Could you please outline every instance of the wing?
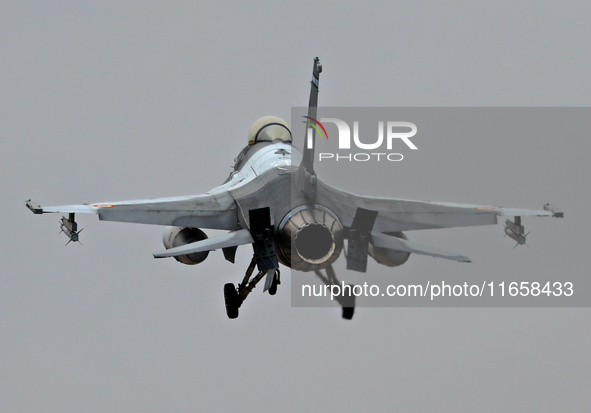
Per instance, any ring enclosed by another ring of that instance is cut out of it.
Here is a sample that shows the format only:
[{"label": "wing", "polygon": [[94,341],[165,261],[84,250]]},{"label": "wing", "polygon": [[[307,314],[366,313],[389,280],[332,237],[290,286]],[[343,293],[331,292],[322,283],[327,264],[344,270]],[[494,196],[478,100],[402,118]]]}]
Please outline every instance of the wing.
[{"label": "wing", "polygon": [[78,213],[97,214],[100,220],[122,222],[158,225],[190,227],[229,230],[238,230],[238,222],[235,202],[228,192],[224,192],[213,195],[208,194],[204,195],[137,200],[117,202],[104,202],[89,204],[42,207],[28,201],[27,205],[35,214],[50,213]]},{"label": "wing", "polygon": [[378,212],[374,227],[374,230],[381,232],[389,232],[487,225],[497,224],[497,216],[558,216],[551,211],[509,208],[490,206],[409,200],[359,196],[335,189],[318,180],[318,200],[320,204],[330,207],[340,218],[344,226],[351,226],[358,207]]},{"label": "wing", "polygon": [[374,246],[396,251],[402,251],[464,262],[470,262],[469,258],[462,255],[441,250],[396,237],[396,233],[403,231],[488,225],[497,224],[497,216],[515,216],[515,221],[506,220],[505,233],[519,244],[525,244],[526,235],[521,222],[521,216],[536,216],[563,217],[563,213],[547,203],[542,210],[535,210],[466,204],[445,203],[358,196],[331,187],[318,180],[317,203],[327,207],[337,214],[343,226],[348,229],[347,268],[365,273],[367,264],[367,243],[371,242]]}]

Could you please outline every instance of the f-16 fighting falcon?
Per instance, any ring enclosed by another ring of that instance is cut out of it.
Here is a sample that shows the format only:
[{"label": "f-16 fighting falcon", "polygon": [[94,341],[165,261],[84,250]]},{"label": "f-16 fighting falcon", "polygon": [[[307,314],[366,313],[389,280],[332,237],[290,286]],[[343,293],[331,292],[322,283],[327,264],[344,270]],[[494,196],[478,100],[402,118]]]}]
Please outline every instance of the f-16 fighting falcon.
[{"label": "f-16 fighting falcon", "polygon": [[[506,221],[505,233],[519,244],[524,244],[527,235],[521,222],[521,216],[563,217],[563,213],[547,203],[543,210],[534,210],[359,196],[333,188],[320,180],[314,170],[314,149],[315,129],[311,124],[306,131],[306,145],[301,153],[294,145],[289,125],[283,120],[269,115],[257,120],[250,129],[247,145],[237,157],[233,170],[227,180],[204,195],[75,205],[42,207],[28,200],[25,205],[35,214],[64,213],[59,225],[70,241],[79,241],[79,232],[75,214],[96,214],[100,220],[168,226],[163,235],[164,251],[154,253],[155,258],[173,257],[180,263],[194,265],[203,262],[212,250],[221,249],[226,260],[234,263],[237,246],[251,244],[254,254],[242,280],[237,286],[228,282],[223,288],[227,315],[232,319],[239,317],[239,309],[258,282],[264,279],[264,291],[275,295],[280,279],[279,264],[300,271],[314,271],[325,284],[330,285],[339,283],[331,266],[343,252],[349,270],[366,272],[369,255],[380,264],[393,267],[405,264],[411,253],[470,263],[467,257],[410,241],[402,231],[449,228],[496,224],[499,216],[515,217]],[[319,79],[322,67],[317,57],[314,61],[307,118],[316,119]],[[352,319],[355,306],[355,296],[341,296],[338,300],[342,307],[342,318]],[[201,229],[225,230],[229,232],[210,239]],[[253,277],[255,267],[258,273]]]}]

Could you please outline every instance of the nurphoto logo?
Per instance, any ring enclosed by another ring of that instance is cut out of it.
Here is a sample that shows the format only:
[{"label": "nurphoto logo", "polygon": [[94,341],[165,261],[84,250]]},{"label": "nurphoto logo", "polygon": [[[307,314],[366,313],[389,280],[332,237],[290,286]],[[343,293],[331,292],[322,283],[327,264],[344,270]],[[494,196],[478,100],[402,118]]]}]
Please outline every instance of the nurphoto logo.
[{"label": "nurphoto logo", "polygon": [[361,140],[359,135],[359,121],[353,121],[353,132],[351,135],[351,128],[348,123],[338,118],[321,118],[320,121],[307,117],[305,117],[316,124],[304,121],[308,126],[306,143],[308,148],[313,148],[314,143],[313,132],[315,129],[321,137],[328,139],[328,134],[323,124],[330,123],[336,125],[338,132],[338,146],[339,150],[351,150],[352,140],[355,147],[363,151],[355,153],[326,152],[319,153],[319,161],[328,160],[332,160],[337,161],[341,160],[365,162],[371,160],[375,160],[379,161],[383,159],[390,161],[401,161],[403,157],[402,153],[384,152],[366,152],[369,151],[376,151],[383,147],[385,142],[386,150],[392,151],[394,146],[394,140],[398,139],[405,144],[412,150],[418,150],[417,146],[409,139],[413,137],[417,134],[417,127],[414,123],[401,121],[378,121],[378,137],[373,141]]}]

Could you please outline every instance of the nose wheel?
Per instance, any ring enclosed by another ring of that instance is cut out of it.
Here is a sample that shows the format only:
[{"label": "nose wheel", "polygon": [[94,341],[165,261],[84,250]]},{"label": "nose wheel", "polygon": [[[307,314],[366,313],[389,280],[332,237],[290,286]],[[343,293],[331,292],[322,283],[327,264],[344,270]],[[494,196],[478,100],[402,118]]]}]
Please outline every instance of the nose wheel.
[{"label": "nose wheel", "polygon": [[[353,285],[348,285],[348,288],[342,288],[341,294],[333,298],[342,306],[342,319],[352,320],[355,310],[356,301],[353,292]],[[320,270],[316,270],[315,273],[326,286],[340,285],[332,266],[328,266],[326,269],[326,276]]]}]

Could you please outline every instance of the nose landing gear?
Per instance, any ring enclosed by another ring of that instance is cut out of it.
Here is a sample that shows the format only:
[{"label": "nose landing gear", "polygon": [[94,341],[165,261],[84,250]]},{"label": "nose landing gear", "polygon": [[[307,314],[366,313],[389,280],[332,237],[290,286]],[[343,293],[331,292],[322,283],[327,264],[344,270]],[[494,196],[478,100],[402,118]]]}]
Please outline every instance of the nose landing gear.
[{"label": "nose landing gear", "polygon": [[[353,285],[349,285],[349,288],[343,288],[341,294],[341,295],[334,297],[341,306],[342,308],[342,319],[352,320],[354,314],[356,301],[353,292]],[[326,275],[322,274],[322,272],[318,270],[314,272],[326,286],[339,285],[339,281],[332,266],[328,266],[326,269]]]}]

